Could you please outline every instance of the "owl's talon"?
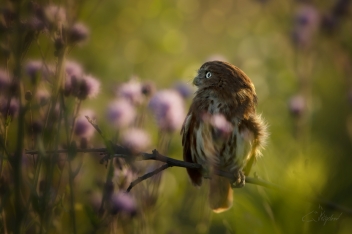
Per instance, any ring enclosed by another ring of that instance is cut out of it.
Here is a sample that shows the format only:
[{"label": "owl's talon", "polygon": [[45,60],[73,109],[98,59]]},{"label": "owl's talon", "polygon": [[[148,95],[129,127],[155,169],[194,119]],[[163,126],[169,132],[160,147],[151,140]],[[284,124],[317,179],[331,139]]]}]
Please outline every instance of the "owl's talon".
[{"label": "owl's talon", "polygon": [[208,166],[206,166],[202,165],[202,170],[201,168],[202,175],[204,179],[211,179],[210,170]]},{"label": "owl's talon", "polygon": [[231,187],[234,188],[240,188],[244,187],[245,183],[245,176],[243,172],[241,171],[239,171],[236,176],[236,179],[231,183]]}]

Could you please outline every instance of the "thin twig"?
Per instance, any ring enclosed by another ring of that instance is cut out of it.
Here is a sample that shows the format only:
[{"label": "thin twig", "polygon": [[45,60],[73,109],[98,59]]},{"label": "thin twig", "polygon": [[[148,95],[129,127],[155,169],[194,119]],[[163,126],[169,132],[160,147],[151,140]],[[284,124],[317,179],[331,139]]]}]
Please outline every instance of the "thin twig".
[{"label": "thin twig", "polygon": [[127,188],[126,192],[130,192],[131,189],[139,183],[153,176],[170,167],[173,167],[166,163],[162,166],[151,172],[147,173],[142,176],[137,178],[136,180],[132,181],[128,188]]}]

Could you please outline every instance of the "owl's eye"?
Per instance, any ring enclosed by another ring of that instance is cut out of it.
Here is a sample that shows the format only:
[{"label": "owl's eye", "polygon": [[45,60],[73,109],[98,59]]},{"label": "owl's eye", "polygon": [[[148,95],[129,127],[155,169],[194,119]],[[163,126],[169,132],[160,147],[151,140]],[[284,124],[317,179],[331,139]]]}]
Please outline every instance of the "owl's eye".
[{"label": "owl's eye", "polygon": [[206,72],[206,73],[205,77],[208,78],[210,78],[212,74],[210,73],[212,72]]}]

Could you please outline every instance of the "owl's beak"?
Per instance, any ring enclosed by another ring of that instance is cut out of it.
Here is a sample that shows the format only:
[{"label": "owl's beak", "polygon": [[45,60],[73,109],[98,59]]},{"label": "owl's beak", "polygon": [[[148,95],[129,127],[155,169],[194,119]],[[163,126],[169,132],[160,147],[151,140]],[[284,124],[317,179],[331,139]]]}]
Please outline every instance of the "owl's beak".
[{"label": "owl's beak", "polygon": [[198,86],[200,85],[198,77],[195,77],[193,81],[193,85]]}]

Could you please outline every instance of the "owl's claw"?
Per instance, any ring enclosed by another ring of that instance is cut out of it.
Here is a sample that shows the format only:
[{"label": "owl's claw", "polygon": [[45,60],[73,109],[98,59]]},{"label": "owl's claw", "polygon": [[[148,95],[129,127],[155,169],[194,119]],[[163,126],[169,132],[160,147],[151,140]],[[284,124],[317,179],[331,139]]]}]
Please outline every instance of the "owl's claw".
[{"label": "owl's claw", "polygon": [[211,176],[210,173],[211,175],[209,167],[207,166],[202,165],[202,170],[201,168],[203,178],[207,179],[211,179]]},{"label": "owl's claw", "polygon": [[231,183],[231,187],[234,188],[240,188],[244,187],[245,183],[245,176],[243,172],[242,171],[238,171],[240,172],[237,172],[236,179]]}]

